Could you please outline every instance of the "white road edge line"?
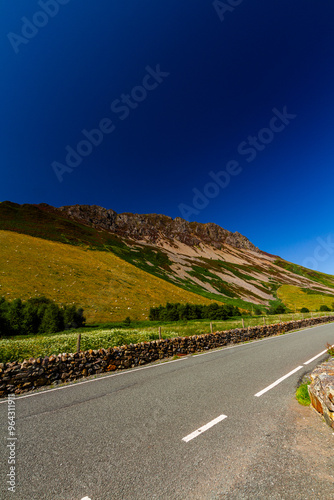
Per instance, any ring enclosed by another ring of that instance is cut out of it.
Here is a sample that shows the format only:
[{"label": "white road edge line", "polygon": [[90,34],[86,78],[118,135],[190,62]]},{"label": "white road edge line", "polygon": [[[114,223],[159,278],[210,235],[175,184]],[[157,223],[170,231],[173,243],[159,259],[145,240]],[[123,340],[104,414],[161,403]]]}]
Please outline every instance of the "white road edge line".
[{"label": "white road edge line", "polygon": [[312,358],[303,364],[306,365],[310,363],[327,352],[327,349],[326,349],[320,353]]},{"label": "white road edge line", "polygon": [[182,437],[182,441],[187,442],[195,438],[218,423],[227,418],[227,416],[222,414],[218,417],[207,424],[201,427],[192,433],[183,438]]},{"label": "white road edge line", "polygon": [[299,366],[284,376],[277,380],[273,383],[261,391],[255,394],[255,397],[259,397],[263,395],[263,394],[279,384],[281,382],[290,376],[298,371],[303,368],[303,366]]}]

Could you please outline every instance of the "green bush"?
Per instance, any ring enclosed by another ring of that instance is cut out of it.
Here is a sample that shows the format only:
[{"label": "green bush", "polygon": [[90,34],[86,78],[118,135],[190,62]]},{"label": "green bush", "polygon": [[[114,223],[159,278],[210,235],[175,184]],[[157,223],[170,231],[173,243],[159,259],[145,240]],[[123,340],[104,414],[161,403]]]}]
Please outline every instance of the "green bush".
[{"label": "green bush", "polygon": [[272,304],[269,309],[268,312],[269,315],[285,314],[287,312],[287,308],[282,304]]},{"label": "green bush", "polygon": [[152,321],[178,321],[199,319],[224,320],[236,316],[241,316],[240,310],[236,307],[231,305],[218,305],[216,302],[209,305],[189,304],[171,303],[167,303],[166,306],[150,307],[149,318]]},{"label": "green bush", "polygon": [[300,312],[303,313],[309,313],[310,312],[308,308],[304,307],[302,308],[301,308]]},{"label": "green bush", "polygon": [[328,307],[329,306],[323,304],[323,305],[320,306],[320,311],[323,312],[327,312],[332,310]]}]

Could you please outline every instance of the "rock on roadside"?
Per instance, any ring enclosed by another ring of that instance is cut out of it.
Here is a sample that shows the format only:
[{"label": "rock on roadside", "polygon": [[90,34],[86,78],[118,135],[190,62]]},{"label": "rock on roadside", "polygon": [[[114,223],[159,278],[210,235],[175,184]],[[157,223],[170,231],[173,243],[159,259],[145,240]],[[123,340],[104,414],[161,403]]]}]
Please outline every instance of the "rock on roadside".
[{"label": "rock on roadside", "polygon": [[324,363],[323,363],[312,372],[310,376],[311,380],[311,383],[308,388],[312,406],[321,414],[322,414],[327,424],[334,429],[334,358]]}]

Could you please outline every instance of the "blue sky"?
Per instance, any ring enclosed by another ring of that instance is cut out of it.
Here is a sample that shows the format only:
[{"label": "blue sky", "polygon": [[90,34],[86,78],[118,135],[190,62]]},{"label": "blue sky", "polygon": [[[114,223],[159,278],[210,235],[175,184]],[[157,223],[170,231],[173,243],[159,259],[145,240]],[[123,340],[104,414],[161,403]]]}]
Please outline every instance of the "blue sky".
[{"label": "blue sky", "polygon": [[[183,216],[201,222],[214,222],[231,231],[239,231],[262,249],[301,264],[308,260],[309,266],[334,274],[334,256],[330,243],[320,253],[319,240],[331,242],[333,204],[334,114],[334,32],[332,26],[334,7],[333,3],[299,0],[249,0],[218,2],[219,9],[211,2],[158,2],[151,0],[118,2],[82,0],[17,1],[1,3],[0,36],[0,54],[3,68],[0,86],[2,99],[0,164],[2,173],[0,199],[23,203],[48,203],[55,206],[74,204],[97,204],[120,212],[163,213],[172,217]],[[212,185],[212,174],[224,176],[232,161],[235,168],[226,183]],[[77,167],[66,162],[67,146],[77,152]],[[272,120],[284,111],[290,118],[287,123]],[[102,126],[104,131],[91,136],[89,132]],[[203,201],[194,205],[195,192]],[[241,154],[252,147],[254,153]]]}]

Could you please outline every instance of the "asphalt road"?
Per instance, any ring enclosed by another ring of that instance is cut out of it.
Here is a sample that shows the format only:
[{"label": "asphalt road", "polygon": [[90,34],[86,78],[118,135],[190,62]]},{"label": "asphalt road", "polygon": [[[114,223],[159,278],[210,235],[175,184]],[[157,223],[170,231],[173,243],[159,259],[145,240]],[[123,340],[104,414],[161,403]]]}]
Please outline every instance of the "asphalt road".
[{"label": "asphalt road", "polygon": [[[293,400],[299,378],[327,357],[323,354],[307,364],[310,359],[324,351],[328,342],[334,345],[334,324],[329,324],[241,345],[109,375],[56,389],[16,398],[16,433],[15,452],[16,492],[7,491],[8,457],[7,401],[0,401],[0,426],[2,438],[0,473],[1,481],[0,498],[27,500],[80,500],[86,497],[92,500],[137,499],[334,499],[334,470],[326,469],[319,475],[304,464],[317,464],[317,452],[308,446],[310,462],[305,462],[298,438],[296,420],[291,416],[299,404]],[[318,419],[327,447],[331,439],[329,450],[333,450],[334,434]],[[261,391],[299,367],[296,371],[266,392]],[[326,453],[334,468],[334,450],[332,456]]]}]

